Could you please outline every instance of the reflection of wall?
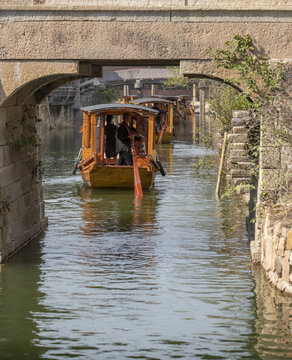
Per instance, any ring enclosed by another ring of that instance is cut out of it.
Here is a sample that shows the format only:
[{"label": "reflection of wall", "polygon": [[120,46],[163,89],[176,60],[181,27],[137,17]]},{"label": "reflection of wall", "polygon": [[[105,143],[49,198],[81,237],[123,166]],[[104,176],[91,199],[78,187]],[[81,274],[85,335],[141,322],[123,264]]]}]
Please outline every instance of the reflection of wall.
[{"label": "reflection of wall", "polygon": [[256,342],[254,346],[255,351],[260,354],[262,359],[292,359],[292,340],[291,336],[292,316],[292,298],[285,296],[267,282],[263,271],[256,267],[253,273],[255,281],[255,312],[256,317],[255,326],[255,331],[257,335]]},{"label": "reflection of wall", "polygon": [[39,301],[41,295],[38,291],[38,284],[40,281],[40,271],[39,267],[40,257],[40,242],[37,240],[31,243],[11,262],[5,266],[0,267],[0,357],[2,360],[7,359],[38,359],[42,358],[42,349],[35,345],[35,341],[37,338],[38,330],[33,318],[34,315],[42,311]]}]

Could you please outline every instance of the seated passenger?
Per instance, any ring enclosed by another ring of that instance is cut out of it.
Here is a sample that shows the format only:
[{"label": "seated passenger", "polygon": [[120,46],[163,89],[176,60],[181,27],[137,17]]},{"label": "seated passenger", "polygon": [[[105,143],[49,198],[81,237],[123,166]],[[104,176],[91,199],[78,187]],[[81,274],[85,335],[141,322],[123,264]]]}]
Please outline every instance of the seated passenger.
[{"label": "seated passenger", "polygon": [[113,122],[112,124],[113,116],[114,115],[107,115],[106,118],[105,134],[106,138],[105,145],[106,161],[106,165],[110,165],[110,159],[113,158],[114,160],[114,164],[117,165],[117,158],[116,143],[116,139],[117,127]]}]

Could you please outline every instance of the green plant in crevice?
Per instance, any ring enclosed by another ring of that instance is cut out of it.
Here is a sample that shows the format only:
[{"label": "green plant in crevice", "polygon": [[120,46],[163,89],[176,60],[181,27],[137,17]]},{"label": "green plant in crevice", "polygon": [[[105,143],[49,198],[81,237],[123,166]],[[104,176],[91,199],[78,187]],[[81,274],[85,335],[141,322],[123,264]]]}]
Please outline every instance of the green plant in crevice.
[{"label": "green plant in crevice", "polygon": [[39,182],[41,180],[42,176],[44,173],[44,167],[43,162],[39,160],[40,161],[36,161],[32,169],[32,177],[36,180],[34,181]]},{"label": "green plant in crevice", "polygon": [[4,213],[5,212],[10,211],[10,203],[9,198],[8,196],[4,197],[0,194],[0,212]]},{"label": "green plant in crevice", "polygon": [[41,122],[40,118],[30,111],[30,108],[25,106],[24,108],[23,115],[19,122],[14,122],[12,126],[12,133],[11,135],[12,141],[20,147],[31,146],[35,148],[40,145],[40,140],[37,129],[37,124]]}]

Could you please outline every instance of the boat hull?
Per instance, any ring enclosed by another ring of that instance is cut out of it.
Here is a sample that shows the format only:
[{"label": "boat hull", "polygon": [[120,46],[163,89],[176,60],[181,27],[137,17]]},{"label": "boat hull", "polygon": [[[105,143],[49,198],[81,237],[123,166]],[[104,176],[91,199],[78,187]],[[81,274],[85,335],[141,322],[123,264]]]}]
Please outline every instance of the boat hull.
[{"label": "boat hull", "polygon": [[[89,186],[93,188],[134,188],[134,181],[133,166],[101,166],[95,165],[92,169],[82,170],[81,173],[84,182]],[[143,189],[148,189],[153,186],[156,174],[156,170],[152,170],[148,167],[139,167],[139,171],[141,183]]]},{"label": "boat hull", "polygon": [[[172,139],[173,133],[168,132],[164,132],[162,136],[162,139],[161,143],[170,143],[171,139]],[[158,143],[159,137],[159,135],[156,135],[155,138],[155,143]]]}]

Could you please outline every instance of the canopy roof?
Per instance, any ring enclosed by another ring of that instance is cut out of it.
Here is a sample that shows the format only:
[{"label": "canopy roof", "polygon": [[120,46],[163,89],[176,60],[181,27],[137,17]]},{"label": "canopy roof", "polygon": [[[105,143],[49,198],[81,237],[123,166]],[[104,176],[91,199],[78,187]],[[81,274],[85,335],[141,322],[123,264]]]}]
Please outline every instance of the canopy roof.
[{"label": "canopy roof", "polygon": [[171,101],[175,101],[180,99],[191,98],[191,96],[189,95],[172,95],[174,96],[170,95],[169,96],[167,95],[153,95],[153,97],[161,98],[166,99]]},{"label": "canopy roof", "polygon": [[115,114],[134,113],[132,112],[139,114],[142,112],[144,114],[155,114],[155,115],[159,112],[156,110],[145,107],[132,104],[112,103],[110,104],[102,104],[84,107],[80,109],[83,112],[85,112],[97,114]]},{"label": "canopy roof", "polygon": [[157,98],[151,97],[153,98],[146,98],[136,99],[132,101],[131,102],[131,103],[138,104],[155,103],[172,103],[172,101],[170,101],[164,98]]}]

